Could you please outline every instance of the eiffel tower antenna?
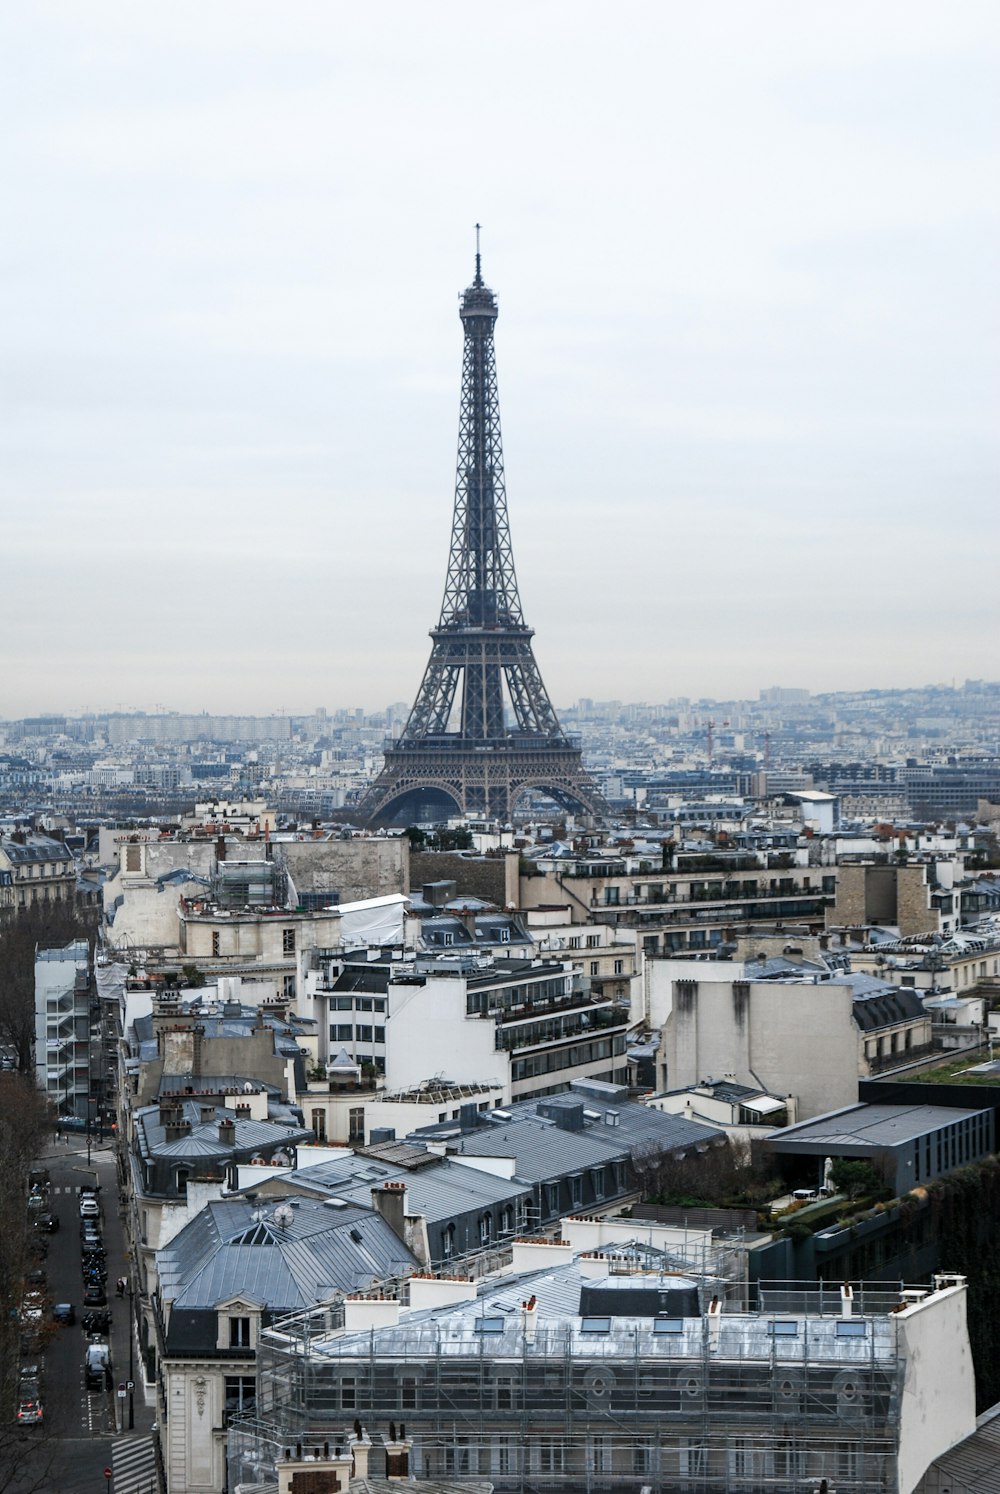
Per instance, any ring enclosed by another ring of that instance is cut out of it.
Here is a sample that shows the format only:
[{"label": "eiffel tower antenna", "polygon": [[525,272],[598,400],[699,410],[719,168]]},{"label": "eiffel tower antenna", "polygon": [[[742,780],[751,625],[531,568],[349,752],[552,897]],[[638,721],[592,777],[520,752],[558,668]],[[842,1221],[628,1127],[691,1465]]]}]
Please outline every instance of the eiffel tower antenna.
[{"label": "eiffel tower antenna", "polygon": [[459,301],[464,343],[456,486],[448,565],[439,624],[431,631],[432,650],[420,690],[399,740],[386,744],[384,768],[358,804],[358,813],[370,823],[403,822],[456,813],[509,820],[516,800],[529,789],[548,796],[568,810],[603,819],[608,808],[582,765],[580,751],[563,733],[533,657],[532,630],[524,621],[515,572],[508,521],[493,335],[498,313],[497,297],[482,279],[480,225],[476,224],[475,277]]}]

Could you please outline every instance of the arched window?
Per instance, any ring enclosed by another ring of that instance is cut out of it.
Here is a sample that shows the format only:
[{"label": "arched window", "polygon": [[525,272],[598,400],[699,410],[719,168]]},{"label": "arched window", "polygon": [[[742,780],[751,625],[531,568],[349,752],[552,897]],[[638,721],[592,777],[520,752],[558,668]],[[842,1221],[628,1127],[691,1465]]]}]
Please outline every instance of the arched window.
[{"label": "arched window", "polygon": [[442,1242],[443,1254],[446,1259],[451,1257],[454,1253],[456,1232],[454,1223],[449,1223],[442,1233]]}]

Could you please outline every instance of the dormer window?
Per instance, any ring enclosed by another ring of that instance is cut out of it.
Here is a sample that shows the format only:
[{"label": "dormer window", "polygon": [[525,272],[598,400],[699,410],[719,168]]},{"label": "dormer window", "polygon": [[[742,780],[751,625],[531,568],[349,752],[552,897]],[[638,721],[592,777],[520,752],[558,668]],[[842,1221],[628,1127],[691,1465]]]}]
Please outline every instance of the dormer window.
[{"label": "dormer window", "polygon": [[249,1317],[229,1317],[229,1348],[251,1348],[251,1330]]}]

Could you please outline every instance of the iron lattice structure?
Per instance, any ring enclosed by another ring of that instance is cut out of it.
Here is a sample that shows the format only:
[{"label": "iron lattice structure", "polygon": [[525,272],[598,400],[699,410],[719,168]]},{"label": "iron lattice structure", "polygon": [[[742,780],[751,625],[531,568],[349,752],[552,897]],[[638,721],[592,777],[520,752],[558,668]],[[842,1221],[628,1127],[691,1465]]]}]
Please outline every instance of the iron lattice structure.
[{"label": "iron lattice structure", "polygon": [[397,818],[428,795],[451,798],[460,814],[508,819],[515,800],[526,790],[537,789],[571,811],[602,819],[608,809],[582,764],[580,751],[563,733],[534,659],[531,628],[524,621],[513,559],[507,510],[494,344],[497,298],[482,279],[480,254],[477,249],[475,278],[460,299],[460,315],[464,328],[464,354],[455,500],[448,568],[440,621],[430,634],[434,644],[419,693],[399,740],[386,744],[384,768],[360,802],[359,813],[370,823]]}]

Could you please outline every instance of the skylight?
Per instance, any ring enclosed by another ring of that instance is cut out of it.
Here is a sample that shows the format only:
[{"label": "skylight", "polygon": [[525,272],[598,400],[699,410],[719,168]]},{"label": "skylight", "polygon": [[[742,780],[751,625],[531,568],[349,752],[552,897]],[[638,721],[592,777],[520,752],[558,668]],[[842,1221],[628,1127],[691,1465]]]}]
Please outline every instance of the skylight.
[{"label": "skylight", "polygon": [[610,1333],[611,1325],[611,1317],[604,1317],[591,1316],[581,1318],[581,1332],[585,1333],[602,1334]]}]

